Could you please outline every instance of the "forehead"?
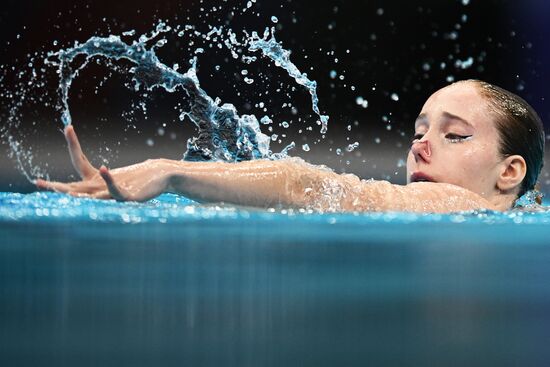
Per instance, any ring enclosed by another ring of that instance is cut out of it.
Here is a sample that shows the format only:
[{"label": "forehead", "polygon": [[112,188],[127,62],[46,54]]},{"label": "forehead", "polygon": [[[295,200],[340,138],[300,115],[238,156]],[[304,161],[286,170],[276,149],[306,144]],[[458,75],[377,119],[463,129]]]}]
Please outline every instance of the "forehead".
[{"label": "forehead", "polygon": [[422,108],[421,114],[425,115],[429,124],[437,123],[446,114],[451,114],[459,117],[467,121],[477,130],[489,132],[495,128],[493,122],[492,114],[486,101],[478,90],[475,84],[466,82],[451,85],[439,90],[430,96]]}]

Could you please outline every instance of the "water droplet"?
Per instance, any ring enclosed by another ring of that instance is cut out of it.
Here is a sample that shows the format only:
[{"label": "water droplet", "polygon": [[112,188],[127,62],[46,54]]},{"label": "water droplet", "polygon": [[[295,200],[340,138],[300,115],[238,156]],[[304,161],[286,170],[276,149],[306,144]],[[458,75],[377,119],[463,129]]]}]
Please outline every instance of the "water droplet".
[{"label": "water droplet", "polygon": [[455,62],[455,67],[463,69],[466,69],[472,66],[474,61],[473,58],[474,57],[469,57],[469,58],[463,61],[458,59]]},{"label": "water droplet", "polygon": [[361,96],[358,96],[356,99],[356,101],[357,105],[362,106],[360,107],[367,108],[368,106],[368,101]]},{"label": "water droplet", "polygon": [[359,147],[359,142],[355,142],[351,144],[350,144],[346,147],[346,151],[348,152],[352,152],[353,151]]},{"label": "water droplet", "polygon": [[307,152],[310,151],[310,148],[308,144],[303,144],[302,146],[302,150]]},{"label": "water droplet", "polygon": [[274,23],[278,23],[278,18],[276,16],[272,16],[271,19],[272,22]]}]

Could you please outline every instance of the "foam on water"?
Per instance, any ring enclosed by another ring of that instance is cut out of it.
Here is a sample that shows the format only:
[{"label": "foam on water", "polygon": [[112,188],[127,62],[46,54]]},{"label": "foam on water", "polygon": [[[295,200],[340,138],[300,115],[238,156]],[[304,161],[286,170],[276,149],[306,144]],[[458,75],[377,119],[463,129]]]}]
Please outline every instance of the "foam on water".
[{"label": "foam on water", "polygon": [[285,220],[307,223],[361,225],[376,223],[382,224],[389,223],[401,224],[444,223],[497,224],[550,224],[550,211],[547,206],[538,211],[528,211],[514,210],[506,212],[481,211],[461,212],[446,214],[426,214],[390,212],[372,213],[320,213],[310,210],[275,209],[263,210],[242,207],[214,205],[200,205],[181,196],[166,194],[144,203],[108,201],[74,197],[58,193],[40,192],[30,194],[8,193],[0,192],[0,223],[21,222],[39,223],[50,222],[84,222],[127,223],[167,223],[190,222],[205,220],[226,221],[256,220],[264,222]]}]

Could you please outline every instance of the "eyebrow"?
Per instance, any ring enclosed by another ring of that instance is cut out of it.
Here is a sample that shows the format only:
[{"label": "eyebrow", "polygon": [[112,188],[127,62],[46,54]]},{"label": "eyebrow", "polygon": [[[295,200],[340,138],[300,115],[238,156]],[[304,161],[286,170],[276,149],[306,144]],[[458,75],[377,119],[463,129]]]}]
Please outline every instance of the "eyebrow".
[{"label": "eyebrow", "polygon": [[[449,119],[456,120],[468,126],[473,128],[472,124],[466,120],[456,115],[450,113],[446,111],[445,110],[442,114],[444,118]],[[429,125],[428,120],[427,114],[425,113],[421,113],[416,119],[415,124],[415,128],[416,128],[420,125]]]},{"label": "eyebrow", "polygon": [[458,116],[445,111],[441,114],[448,119],[450,119],[457,120],[467,125],[468,126],[473,128],[472,124],[466,120]]},{"label": "eyebrow", "polygon": [[420,125],[429,125],[428,122],[427,114],[426,113],[422,113],[416,118],[415,123],[415,129]]}]

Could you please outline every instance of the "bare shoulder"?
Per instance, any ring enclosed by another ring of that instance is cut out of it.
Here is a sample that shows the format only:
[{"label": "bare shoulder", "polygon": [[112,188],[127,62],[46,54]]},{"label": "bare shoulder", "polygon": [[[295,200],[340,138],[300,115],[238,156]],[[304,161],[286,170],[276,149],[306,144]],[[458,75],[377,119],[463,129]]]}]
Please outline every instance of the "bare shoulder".
[{"label": "bare shoulder", "polygon": [[354,174],[339,174],[325,166],[313,165],[298,158],[288,158],[274,161],[270,160],[259,160],[251,162],[243,162],[238,166],[250,168],[256,175],[260,172],[264,174],[272,174],[276,172],[285,178],[284,190],[290,197],[289,202],[301,207],[322,211],[400,211],[434,213],[443,213],[482,209],[495,209],[492,204],[477,194],[461,187],[450,184],[423,182],[413,183],[405,186],[392,184],[386,181],[362,180]]},{"label": "bare shoulder", "polygon": [[413,183],[406,185],[397,185],[384,181],[363,181],[361,187],[363,202],[366,206],[365,210],[378,211],[403,211],[431,213],[445,213],[470,210],[485,209],[495,210],[494,206],[488,201],[479,195],[466,189],[452,184],[424,182]]},{"label": "bare shoulder", "polygon": [[325,211],[401,211],[427,213],[444,213],[483,209],[495,210],[496,208],[488,201],[479,195],[469,190],[455,185],[443,183],[420,182],[407,185],[396,185],[387,181],[361,180],[356,175],[348,174],[338,174],[323,166],[310,165],[302,160],[291,159],[280,163],[292,166],[292,171],[300,173],[300,187],[305,187],[307,192],[305,200],[309,207]]}]

